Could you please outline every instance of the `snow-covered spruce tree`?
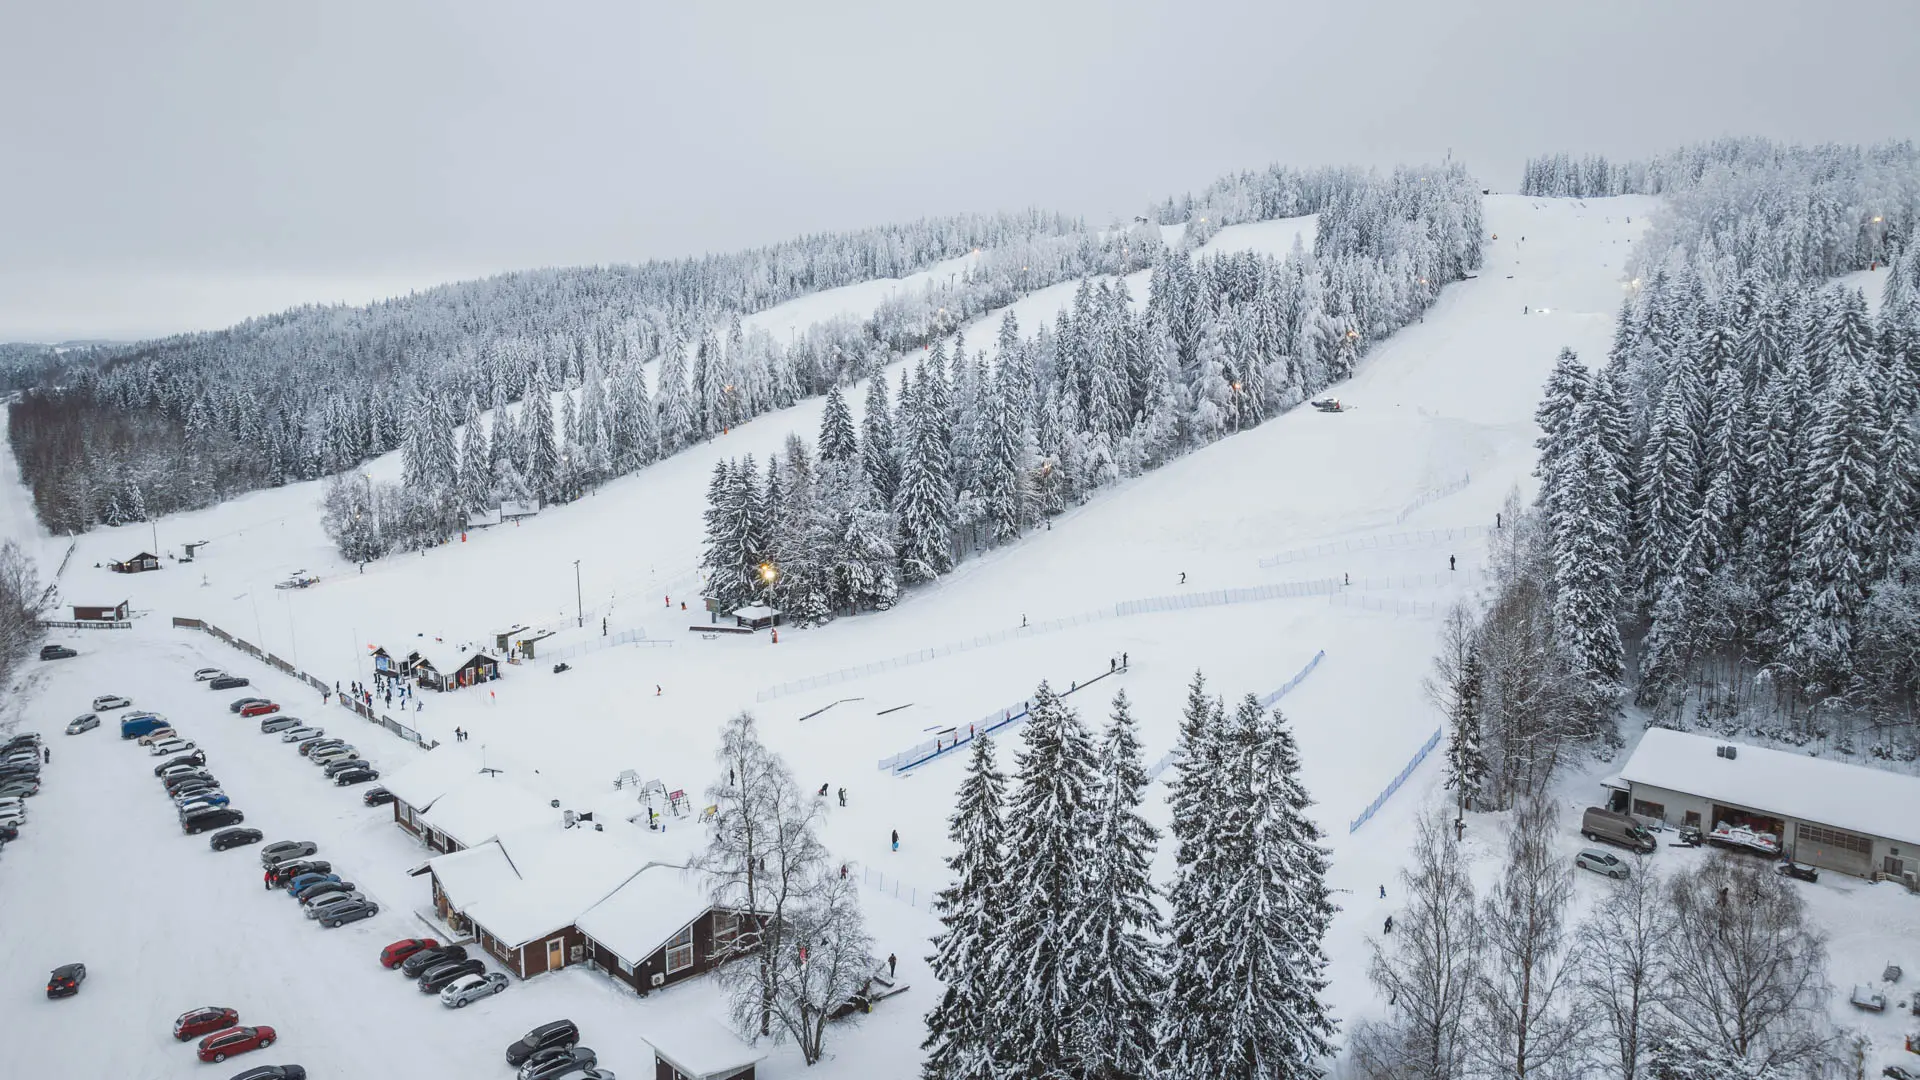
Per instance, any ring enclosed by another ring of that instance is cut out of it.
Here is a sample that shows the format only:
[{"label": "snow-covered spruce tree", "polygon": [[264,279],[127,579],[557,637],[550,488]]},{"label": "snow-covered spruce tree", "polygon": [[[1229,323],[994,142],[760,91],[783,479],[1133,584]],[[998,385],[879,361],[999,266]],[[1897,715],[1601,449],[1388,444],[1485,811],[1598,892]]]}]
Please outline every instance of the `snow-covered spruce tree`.
[{"label": "snow-covered spruce tree", "polygon": [[1543,433],[1536,443],[1541,453],[1533,473],[1542,480],[1538,498],[1551,523],[1561,519],[1557,501],[1566,489],[1559,476],[1563,466],[1579,440],[1574,428],[1575,411],[1591,392],[1592,379],[1586,366],[1572,349],[1563,348],[1556,358],[1535,414],[1536,421]]},{"label": "snow-covered spruce tree", "polygon": [[1687,404],[1682,380],[1670,379],[1661,395],[1642,452],[1638,473],[1636,517],[1638,544],[1630,564],[1630,580],[1641,595],[1641,605],[1654,603],[1665,581],[1676,572],[1698,516],[1698,493],[1694,434],[1687,417]]},{"label": "snow-covered spruce tree", "polygon": [[1078,969],[1069,978],[1083,995],[1077,1024],[1079,1074],[1092,1080],[1127,1080],[1148,1075],[1154,1046],[1155,1010],[1163,990],[1162,967],[1157,944],[1162,928],[1150,871],[1158,832],[1139,815],[1147,784],[1136,727],[1125,692],[1115,695],[1110,723],[1102,739],[1091,809],[1091,846],[1080,935],[1071,955]]},{"label": "snow-covered spruce tree", "polygon": [[1612,460],[1601,441],[1598,419],[1591,402],[1581,402],[1570,421],[1571,445],[1550,479],[1561,490],[1552,502],[1561,524],[1551,532],[1555,546],[1553,610],[1555,631],[1582,683],[1582,704],[1595,728],[1612,726],[1624,668],[1624,652],[1616,619],[1620,603],[1619,585],[1623,570],[1624,526]]},{"label": "snow-covered spruce tree", "polygon": [[491,496],[493,483],[492,458],[486,425],[475,397],[469,395],[466,406],[456,488],[458,510],[464,513],[491,508]]},{"label": "snow-covered spruce tree", "polygon": [[543,502],[553,501],[560,496],[560,444],[552,404],[552,389],[544,359],[536,364],[523,401],[523,436],[526,452],[525,477],[528,484]]},{"label": "snow-covered spruce tree", "polygon": [[1002,1073],[993,1053],[998,1042],[994,1026],[1001,998],[1000,962],[1007,945],[1002,928],[1006,917],[1005,878],[1005,779],[995,765],[992,739],[982,734],[973,741],[966,773],[948,826],[954,852],[945,859],[954,879],[936,896],[933,909],[944,927],[934,938],[929,964],[944,988],[941,999],[926,1017],[927,1035],[921,1047],[928,1053],[921,1070],[924,1080],[993,1080]]},{"label": "snow-covered spruce tree", "polygon": [[1352,1058],[1365,1076],[1387,1080],[1461,1080],[1468,1075],[1469,1035],[1466,1024],[1478,989],[1483,929],[1471,878],[1449,835],[1454,826],[1439,812],[1417,818],[1412,865],[1399,873],[1401,906],[1394,912],[1396,932],[1384,939],[1371,939],[1370,981],[1387,997],[1388,1009],[1381,1019],[1362,1023],[1353,1034]]},{"label": "snow-covered spruce tree", "polygon": [[671,456],[699,439],[691,390],[688,384],[688,370],[684,342],[676,338],[664,352],[657,381],[654,403],[657,416],[656,426],[661,456]]},{"label": "snow-covered spruce tree", "polygon": [[860,443],[861,462],[867,479],[878,496],[880,506],[892,508],[900,486],[900,452],[896,443],[894,418],[884,374],[876,373],[868,379]]},{"label": "snow-covered spruce tree", "polygon": [[788,436],[785,455],[770,463],[768,479],[768,561],[776,575],[771,589],[778,606],[792,623],[805,626],[824,622],[831,618],[828,557],[813,541],[817,520],[826,511],[819,505],[820,489],[806,446],[797,436]]},{"label": "snow-covered spruce tree", "polygon": [[490,452],[492,469],[498,474],[504,463],[511,462],[516,463],[524,459],[521,448],[518,422],[510,405],[504,382],[495,384],[491,398]]},{"label": "snow-covered spruce tree", "polygon": [[1486,785],[1490,769],[1487,761],[1482,724],[1486,673],[1477,652],[1477,630],[1473,613],[1465,603],[1456,603],[1449,611],[1442,628],[1440,648],[1434,659],[1433,671],[1422,684],[1428,698],[1448,719],[1446,762],[1446,787],[1455,792],[1457,818],[1464,818]]},{"label": "snow-covered spruce tree", "polygon": [[1020,414],[1020,390],[1007,362],[1003,361],[987,392],[984,409],[982,484],[991,536],[994,543],[1003,544],[1018,538],[1028,518],[1027,463],[1024,441],[1025,425]]},{"label": "snow-covered spruce tree", "polygon": [[839,386],[835,385],[828,393],[824,408],[818,445],[821,462],[840,462],[853,460],[859,453],[858,439],[851,416]]},{"label": "snow-covered spruce tree", "polygon": [[1076,714],[1043,681],[1035,691],[1017,765],[1017,786],[1007,814],[1005,930],[997,1015],[995,1059],[1005,1064],[1006,1076],[1034,1080],[1076,1073],[1082,987],[1073,983],[1084,944],[1080,933],[1085,917],[1095,755],[1090,737]]},{"label": "snow-covered spruce tree", "polygon": [[1868,597],[1867,571],[1872,561],[1878,488],[1874,463],[1876,396],[1858,368],[1835,371],[1811,443],[1806,479],[1808,501],[1802,511],[1792,572],[1796,617],[1790,628],[1789,655],[1805,686],[1820,684],[1836,688],[1850,674],[1855,622]]},{"label": "snow-covered spruce tree", "polygon": [[728,610],[751,603],[766,586],[759,569],[766,559],[767,541],[764,495],[754,459],[749,454],[735,463],[717,463],[708,490],[707,544],[702,566],[709,574],[706,593]]},{"label": "snow-covered spruce tree", "polygon": [[909,584],[931,581],[952,569],[955,496],[947,432],[945,383],[936,361],[922,360],[909,394],[902,396],[907,435],[895,508],[900,538],[900,558],[904,578]]}]

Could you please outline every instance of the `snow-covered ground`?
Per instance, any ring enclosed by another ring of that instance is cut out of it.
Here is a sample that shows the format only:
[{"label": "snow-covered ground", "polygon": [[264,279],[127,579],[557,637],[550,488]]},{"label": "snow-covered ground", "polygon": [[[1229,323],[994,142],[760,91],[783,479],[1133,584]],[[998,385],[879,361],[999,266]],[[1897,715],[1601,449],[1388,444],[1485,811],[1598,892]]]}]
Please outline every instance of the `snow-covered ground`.
[{"label": "snow-covered ground", "polygon": [[[851,805],[828,812],[826,842],[874,886],[866,906],[881,954],[896,953],[911,991],[835,1037],[816,1071],[783,1049],[762,1070],[766,1077],[908,1075],[934,989],[925,966],[928,893],[944,884],[945,822],[961,766],[944,759],[895,779],[875,762],[1024,699],[1043,677],[1064,688],[1101,675],[1124,653],[1129,668],[1068,699],[1097,722],[1116,688],[1132,697],[1151,759],[1170,747],[1187,681],[1198,668],[1229,697],[1275,690],[1321,649],[1326,660],[1283,704],[1295,724],[1345,909],[1331,931],[1333,1009],[1349,1020],[1378,1009],[1363,972],[1412,816],[1433,796],[1434,760],[1357,833],[1347,827],[1440,722],[1419,689],[1444,606],[1476,588],[1483,532],[1509,489],[1529,485],[1537,392],[1560,346],[1601,357],[1623,289],[1620,268],[1653,200],[1550,201],[1498,196],[1487,199],[1488,262],[1477,278],[1449,287],[1425,319],[1379,346],[1338,394],[1355,408],[1336,417],[1302,409],[1107,491],[1017,544],[976,559],[893,609],[809,631],[710,639],[697,635],[700,509],[717,458],[774,452],[789,432],[815,433],[819,401],[777,412],[521,524],[472,533],[441,549],[354,568],[335,557],[318,526],[318,484],[262,492],[157,524],[162,549],[210,539],[195,563],[125,578],[96,566],[151,546],[147,525],[86,534],[61,585],[64,603],[133,601],[133,631],[70,635],[82,658],[33,667],[0,716],[49,733],[57,755],[30,828],[0,866],[0,925],[46,927],[45,934],[0,934],[0,954],[23,996],[0,1014],[0,1039],[89,1075],[158,1074],[187,1067],[162,1026],[204,998],[281,1027],[286,1042],[260,1060],[301,1060],[336,1075],[453,1074],[500,1066],[493,1054],[535,1021],[571,1015],[613,1069],[643,1076],[645,1051],[634,1031],[683,1010],[717,1012],[706,981],[639,1001],[583,969],[542,977],[456,1016],[373,963],[379,943],[424,931],[410,912],[429,905],[416,846],[354,794],[327,786],[290,750],[235,719],[186,673],[208,663],[249,675],[294,710],[350,735],[388,771],[423,753],[203,634],[169,627],[171,615],[207,619],[331,682],[369,678],[366,647],[481,640],[515,622],[564,627],[576,643],[597,644],[600,632],[644,631],[649,642],[584,652],[558,675],[547,661],[515,666],[487,689],[428,696],[406,722],[445,742],[462,726],[495,764],[546,795],[604,802],[624,768],[695,793],[710,783],[716,728],[729,713],[752,708],[805,787],[848,787]],[[310,838],[386,907],[377,919],[329,933],[303,923],[284,897],[256,891],[256,859],[179,837],[143,754],[104,731],[68,740],[56,732],[93,695],[112,690],[171,715],[199,740],[238,804],[273,837]],[[1340,594],[1114,616],[1115,602],[1346,576]],[[792,326],[869,309],[898,283],[868,283],[762,313]],[[1303,219],[1226,228],[1209,245],[1284,253],[1313,223]],[[31,984],[39,969],[84,959],[93,975],[80,999],[45,1004]],[[1026,332],[1072,298],[1063,285],[1015,305]],[[28,528],[25,494],[11,481],[0,494],[0,524]],[[74,1036],[106,1025],[147,1034],[110,1046]],[[968,328],[969,347],[990,347],[998,313]],[[297,568],[322,578],[305,591],[270,587]],[[801,691],[785,685],[852,667],[861,672]]]}]

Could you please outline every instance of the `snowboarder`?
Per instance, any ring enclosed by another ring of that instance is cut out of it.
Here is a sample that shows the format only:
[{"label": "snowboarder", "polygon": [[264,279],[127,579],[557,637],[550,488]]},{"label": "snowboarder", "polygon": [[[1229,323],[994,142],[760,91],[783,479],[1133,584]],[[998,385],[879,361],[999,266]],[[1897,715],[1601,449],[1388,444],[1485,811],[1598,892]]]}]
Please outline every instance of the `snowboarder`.
[{"label": "snowboarder", "polygon": [[1449,555],[1449,568],[1451,572],[1457,569],[1456,558],[1455,556]]},{"label": "snowboarder", "polygon": [[824,797],[827,795],[829,787],[829,783],[823,783],[820,788],[817,794],[820,797]]},{"label": "snowboarder", "polygon": [[729,769],[729,778],[728,783],[730,787],[734,785],[736,781],[736,776],[735,771],[731,766]]},{"label": "snowboarder", "polygon": [[1379,898],[1384,899],[1386,898],[1386,891],[1383,883],[1379,887]]},{"label": "snowboarder", "polygon": [[670,609],[672,605],[671,602],[670,595],[663,597],[664,602],[663,606]]},{"label": "snowboarder", "polygon": [[1499,531],[1502,527],[1502,514],[1498,512],[1496,514],[1496,531]]},{"label": "snowboarder", "polygon": [[846,796],[846,788],[842,787],[837,790],[839,806],[844,807],[847,805]]},{"label": "snowboarder", "polygon": [[897,966],[897,955],[890,953],[887,959],[889,970],[889,978],[895,977]]},{"label": "snowboarder", "polygon": [[1124,670],[1128,667],[1128,653],[1123,651],[1121,655],[1120,667]]},{"label": "snowboarder", "polygon": [[891,834],[891,849],[897,853],[899,845],[899,834],[896,828]]},{"label": "snowboarder", "polygon": [[419,713],[423,707],[423,703],[417,700],[413,703],[415,704],[416,713]]},{"label": "snowboarder", "polygon": [[840,868],[839,876],[844,879],[847,875],[847,864],[843,863]]},{"label": "snowboarder", "polygon": [[1530,305],[1523,305],[1523,314],[1530,314]]},{"label": "snowboarder", "polygon": [[1180,584],[1184,585],[1186,583],[1187,575],[1184,571],[1180,573]]},{"label": "snowboarder", "polygon": [[661,686],[657,684],[656,687],[656,697],[662,696],[662,690]]},{"label": "snowboarder", "polygon": [[1390,915],[1385,919],[1384,928],[1384,933],[1390,935],[1392,930],[1392,918]]},{"label": "snowboarder", "polygon": [[1110,657],[1110,667],[1109,672],[1112,673],[1118,670],[1118,660],[1114,657]]},{"label": "snowboarder", "polygon": [[1023,612],[1021,626],[1025,629],[1028,625],[1028,619],[1027,615]]},{"label": "snowboarder", "polygon": [[1350,573],[1346,572],[1343,572],[1343,586],[1350,586]]}]

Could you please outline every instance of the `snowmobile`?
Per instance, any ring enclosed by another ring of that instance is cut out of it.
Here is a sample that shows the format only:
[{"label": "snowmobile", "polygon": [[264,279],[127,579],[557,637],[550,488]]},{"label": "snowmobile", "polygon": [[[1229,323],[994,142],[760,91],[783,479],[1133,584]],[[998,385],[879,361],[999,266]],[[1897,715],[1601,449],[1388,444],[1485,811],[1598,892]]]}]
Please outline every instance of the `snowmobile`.
[{"label": "snowmobile", "polygon": [[1338,413],[1346,410],[1337,397],[1328,397],[1311,401],[1311,405],[1317,410],[1330,413]]}]

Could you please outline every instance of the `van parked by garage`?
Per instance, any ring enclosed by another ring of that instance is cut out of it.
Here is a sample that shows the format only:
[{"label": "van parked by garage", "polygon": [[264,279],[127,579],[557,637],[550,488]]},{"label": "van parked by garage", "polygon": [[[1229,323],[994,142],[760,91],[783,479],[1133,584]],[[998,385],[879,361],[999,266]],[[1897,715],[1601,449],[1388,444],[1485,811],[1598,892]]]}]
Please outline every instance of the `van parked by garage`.
[{"label": "van parked by garage", "polygon": [[120,723],[120,736],[123,740],[134,739],[152,732],[160,728],[169,726],[164,717],[150,714],[149,715],[128,717]]},{"label": "van parked by garage", "polygon": [[1588,807],[1583,816],[1581,832],[1588,841],[1609,843],[1636,851],[1642,854],[1651,854],[1659,844],[1646,828],[1629,815],[1597,807]]}]

